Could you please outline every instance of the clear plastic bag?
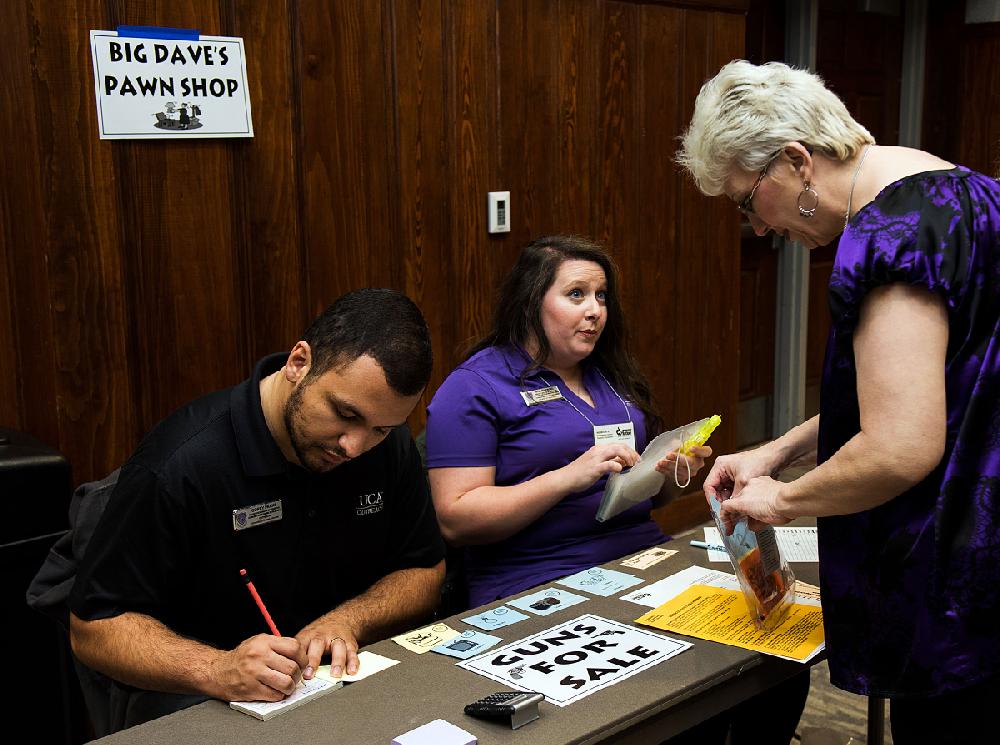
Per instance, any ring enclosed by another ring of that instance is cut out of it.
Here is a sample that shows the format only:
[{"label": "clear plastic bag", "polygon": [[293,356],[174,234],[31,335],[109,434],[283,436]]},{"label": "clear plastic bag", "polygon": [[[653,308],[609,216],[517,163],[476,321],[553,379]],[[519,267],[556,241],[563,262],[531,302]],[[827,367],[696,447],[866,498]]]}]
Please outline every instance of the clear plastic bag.
[{"label": "clear plastic bag", "polygon": [[[633,506],[658,494],[663,486],[666,477],[655,469],[656,464],[668,453],[703,444],[722,419],[717,416],[702,419],[660,434],[647,445],[635,466],[620,473],[612,474],[608,479],[602,499],[595,517],[597,521],[603,522]],[[685,458],[684,466],[679,467],[681,474],[687,466],[687,478],[690,483],[691,473]],[[688,484],[677,484],[682,488]]]},{"label": "clear plastic bag", "polygon": [[746,517],[737,523],[731,535],[726,535],[720,513],[722,501],[730,497],[729,489],[719,489],[719,497],[709,499],[713,517],[741,587],[750,615],[758,629],[773,628],[786,614],[795,598],[795,577],[780,551],[773,527],[767,526],[756,533],[750,530]]}]

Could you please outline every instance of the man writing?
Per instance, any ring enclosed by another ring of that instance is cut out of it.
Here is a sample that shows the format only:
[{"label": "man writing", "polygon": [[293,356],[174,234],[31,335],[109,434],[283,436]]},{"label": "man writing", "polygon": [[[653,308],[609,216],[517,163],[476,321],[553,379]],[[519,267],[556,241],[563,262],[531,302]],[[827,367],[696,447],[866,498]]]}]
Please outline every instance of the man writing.
[{"label": "man writing", "polygon": [[[330,655],[333,675],[357,672],[357,648],[430,614],[437,602],[444,573],[444,550],[416,448],[403,424],[417,403],[432,370],[428,328],[414,303],[390,290],[361,290],[340,298],[315,321],[288,355],[273,355],[259,361],[250,379],[231,389],[211,394],[175,411],[148,434],[125,466],[81,564],[70,600],[70,635],[74,652],[84,664],[125,685],[116,687],[135,700],[152,691],[180,696],[154,695],[124,714],[112,728],[131,725],[206,698],[277,701],[293,691],[300,678],[311,678],[325,653]],[[272,636],[239,574],[245,567],[280,630],[295,629],[294,637]]]}]

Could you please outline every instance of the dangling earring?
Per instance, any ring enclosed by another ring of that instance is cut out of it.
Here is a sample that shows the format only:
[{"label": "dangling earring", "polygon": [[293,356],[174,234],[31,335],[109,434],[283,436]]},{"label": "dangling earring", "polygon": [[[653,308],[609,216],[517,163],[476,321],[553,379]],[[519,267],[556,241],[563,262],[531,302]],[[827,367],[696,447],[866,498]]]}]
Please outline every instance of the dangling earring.
[{"label": "dangling earring", "polygon": [[[807,180],[804,184],[803,189],[797,197],[797,204],[800,215],[806,218],[811,218],[815,215],[819,200],[819,196],[817,192],[811,188],[810,184]],[[812,207],[803,207],[802,202],[803,195],[810,194],[813,201]]]}]

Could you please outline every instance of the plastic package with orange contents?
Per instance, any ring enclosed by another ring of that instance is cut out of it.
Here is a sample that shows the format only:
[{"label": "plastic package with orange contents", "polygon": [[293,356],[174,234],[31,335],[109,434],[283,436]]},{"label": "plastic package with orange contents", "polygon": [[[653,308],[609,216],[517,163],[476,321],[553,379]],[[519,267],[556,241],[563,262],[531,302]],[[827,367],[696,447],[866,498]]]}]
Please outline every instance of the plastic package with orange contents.
[{"label": "plastic package with orange contents", "polygon": [[778,623],[788,611],[795,597],[794,591],[795,577],[780,551],[773,527],[768,526],[756,533],[749,529],[746,518],[737,523],[732,534],[727,536],[720,515],[721,502],[730,496],[729,490],[719,489],[719,499],[709,498],[714,519],[742,590],[750,615],[758,629],[769,629]]}]

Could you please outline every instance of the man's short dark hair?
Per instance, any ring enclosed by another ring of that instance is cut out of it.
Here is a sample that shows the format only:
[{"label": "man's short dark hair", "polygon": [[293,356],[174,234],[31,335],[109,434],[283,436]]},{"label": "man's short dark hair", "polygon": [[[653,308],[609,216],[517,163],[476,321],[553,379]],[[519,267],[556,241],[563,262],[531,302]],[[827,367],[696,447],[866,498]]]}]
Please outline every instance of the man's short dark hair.
[{"label": "man's short dark hair", "polygon": [[310,346],[312,354],[310,375],[321,375],[335,366],[349,363],[365,355],[371,356],[382,369],[391,388],[402,395],[411,396],[420,392],[428,383],[432,367],[432,351],[429,331],[420,310],[408,297],[394,290],[378,288],[367,288],[351,292],[339,298],[315,319],[302,337]]}]

